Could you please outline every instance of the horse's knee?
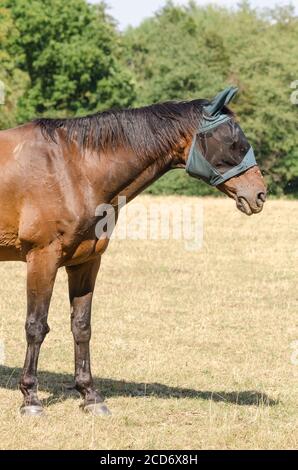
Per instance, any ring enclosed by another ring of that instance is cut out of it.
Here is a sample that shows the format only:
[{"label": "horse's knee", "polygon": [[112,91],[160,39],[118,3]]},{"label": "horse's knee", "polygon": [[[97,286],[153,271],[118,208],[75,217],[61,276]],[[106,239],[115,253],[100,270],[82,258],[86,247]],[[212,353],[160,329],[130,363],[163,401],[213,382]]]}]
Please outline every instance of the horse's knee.
[{"label": "horse's knee", "polygon": [[46,318],[36,318],[35,316],[31,316],[29,315],[26,321],[25,325],[26,335],[28,343],[42,343],[46,335],[50,330],[50,329],[47,323]]},{"label": "horse's knee", "polygon": [[90,340],[91,334],[91,328],[89,315],[83,315],[75,315],[72,319],[72,332],[76,343],[84,342],[88,342]]}]

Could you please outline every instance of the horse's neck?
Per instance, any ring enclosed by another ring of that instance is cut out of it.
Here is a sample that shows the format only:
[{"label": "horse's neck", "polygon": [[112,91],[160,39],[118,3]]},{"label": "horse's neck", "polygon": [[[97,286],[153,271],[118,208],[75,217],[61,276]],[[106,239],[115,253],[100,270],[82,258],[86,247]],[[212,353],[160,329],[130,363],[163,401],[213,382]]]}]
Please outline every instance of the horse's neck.
[{"label": "horse's neck", "polygon": [[172,155],[157,159],[153,161],[148,158],[139,158],[132,154],[128,154],[124,152],[117,152],[116,154],[110,155],[106,155],[104,159],[100,158],[105,169],[104,176],[101,172],[101,184],[104,194],[108,195],[108,200],[113,204],[117,204],[117,200],[119,196],[125,197],[128,202],[138,195],[160,177],[172,168],[173,159]]},{"label": "horse's neck", "polygon": [[173,147],[166,155],[162,155],[155,158],[135,155],[134,152],[123,148],[116,151],[101,153],[94,160],[94,153],[87,154],[86,157],[88,180],[93,182],[92,185],[94,189],[94,199],[117,205],[118,197],[125,197],[128,203],[129,202],[154,182],[168,171],[174,168],[185,168],[185,164],[186,156],[192,140],[192,134],[173,145]]},{"label": "horse's neck", "polygon": [[171,169],[171,158],[169,157],[161,161],[157,160],[153,163],[140,169],[140,171],[136,177],[132,180],[127,181],[127,183],[123,189],[122,187],[117,196],[122,196],[126,198],[127,202],[133,199],[139,194],[153,183]]},{"label": "horse's neck", "polygon": [[192,134],[190,133],[188,137],[184,137],[180,142],[176,144],[168,154],[157,158],[153,160],[149,158],[140,158],[132,153],[120,151],[113,155],[108,155],[106,161],[106,167],[109,175],[105,188],[108,193],[111,189],[111,200],[113,204],[117,202],[117,196],[124,196],[128,202],[134,198],[168,171],[175,168],[185,168],[186,160],[192,141]]}]

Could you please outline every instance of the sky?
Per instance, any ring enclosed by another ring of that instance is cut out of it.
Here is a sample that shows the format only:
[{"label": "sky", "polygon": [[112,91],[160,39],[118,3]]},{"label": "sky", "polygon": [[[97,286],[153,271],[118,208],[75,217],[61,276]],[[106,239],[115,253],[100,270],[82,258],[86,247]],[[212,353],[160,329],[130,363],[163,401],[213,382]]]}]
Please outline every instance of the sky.
[{"label": "sky", "polygon": [[[116,18],[119,24],[120,29],[124,29],[128,25],[136,26],[145,18],[152,15],[156,11],[165,4],[165,0],[106,0],[106,3],[111,7],[110,12],[114,18]],[[250,2],[253,7],[263,8],[264,7],[271,7],[275,4],[282,5],[288,4],[290,0],[251,0]],[[201,4],[213,3],[222,6],[237,6],[238,0],[212,0],[211,2],[207,0],[197,0],[197,4]],[[189,0],[176,0],[175,4],[187,4]],[[292,0],[292,4],[296,6],[298,12],[298,0]],[[95,4],[97,0],[88,0]]]}]

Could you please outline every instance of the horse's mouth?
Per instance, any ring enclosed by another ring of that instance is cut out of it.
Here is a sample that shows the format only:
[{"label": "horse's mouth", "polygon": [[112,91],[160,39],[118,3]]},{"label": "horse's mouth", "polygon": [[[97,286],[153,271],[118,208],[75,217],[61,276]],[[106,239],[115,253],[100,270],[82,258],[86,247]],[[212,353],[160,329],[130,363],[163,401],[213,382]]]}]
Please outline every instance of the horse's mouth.
[{"label": "horse's mouth", "polygon": [[235,200],[236,206],[240,211],[249,216],[259,213],[262,211],[264,204],[266,200],[266,188],[261,188],[260,192],[253,191],[254,197],[251,197],[251,195],[246,196],[246,191],[238,191],[238,195],[236,189],[221,185],[217,188],[224,193],[229,197]]},{"label": "horse's mouth", "polygon": [[247,200],[247,199],[243,197],[239,197],[236,195],[234,195],[234,200],[235,198],[237,208],[246,215],[251,216],[252,214],[256,214],[261,212],[263,208],[264,202],[260,200],[257,200],[255,205],[252,206]]}]

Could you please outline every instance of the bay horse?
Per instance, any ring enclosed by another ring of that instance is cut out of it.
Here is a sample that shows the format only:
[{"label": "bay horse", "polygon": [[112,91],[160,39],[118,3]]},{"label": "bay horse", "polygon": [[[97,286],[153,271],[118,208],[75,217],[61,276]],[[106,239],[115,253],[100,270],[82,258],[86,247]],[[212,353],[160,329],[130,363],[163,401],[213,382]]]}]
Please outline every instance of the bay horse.
[{"label": "bay horse", "polygon": [[[58,268],[65,266],[68,278],[71,313],[71,328],[74,339],[75,361],[75,386],[83,398],[82,409],[95,414],[110,414],[99,393],[94,387],[91,373],[89,345],[91,334],[91,306],[94,287],[102,256],[108,246],[109,236],[96,237],[95,230],[98,219],[94,212],[99,204],[110,204],[117,209],[118,196],[125,196],[128,202],[170,169],[186,169],[190,152],[194,147],[194,136],[206,161],[209,151],[209,168],[229,177],[212,184],[203,171],[202,178],[233,199],[240,210],[249,215],[261,211],[265,200],[266,188],[259,168],[255,162],[244,169],[234,157],[242,152],[247,143],[233,113],[226,106],[231,96],[227,90],[213,101],[198,100],[156,104],[136,109],[112,110],[84,117],[64,119],[40,119],[0,132],[0,260],[22,261],[27,263],[27,315],[25,325],[27,348],[24,366],[20,381],[20,389],[24,397],[21,409],[22,415],[42,415],[43,409],[37,394],[37,367],[40,348],[49,329],[47,321],[49,305]],[[241,169],[233,175],[220,169],[227,166]],[[206,128],[206,121],[214,125],[212,130]],[[200,134],[199,130],[205,121],[205,131]],[[190,169],[190,174],[200,177],[195,171]],[[223,142],[226,146],[224,153],[215,151],[224,149]],[[217,161],[211,161],[216,153]]]}]

